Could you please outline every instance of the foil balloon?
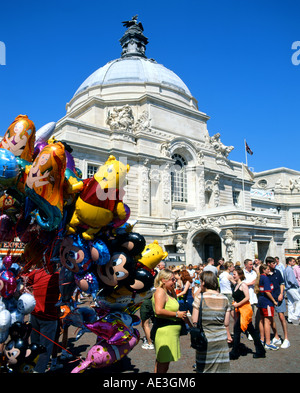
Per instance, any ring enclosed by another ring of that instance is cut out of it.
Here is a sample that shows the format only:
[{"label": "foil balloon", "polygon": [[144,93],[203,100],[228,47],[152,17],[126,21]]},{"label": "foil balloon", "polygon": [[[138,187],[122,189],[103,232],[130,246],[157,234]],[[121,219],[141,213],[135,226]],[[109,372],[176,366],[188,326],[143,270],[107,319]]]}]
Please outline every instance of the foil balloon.
[{"label": "foil balloon", "polygon": [[64,238],[61,244],[60,251],[60,259],[62,266],[68,269],[74,273],[78,275],[83,275],[91,268],[92,262],[89,243],[78,234],[75,234]]},{"label": "foil balloon", "polygon": [[120,313],[111,313],[104,317],[98,320],[93,323],[85,324],[85,326],[98,336],[98,341],[105,340],[108,344],[117,345],[121,345],[127,342],[131,339],[133,332],[133,328],[129,325],[131,325],[132,319],[128,314],[119,312]]},{"label": "foil balloon", "polygon": [[43,230],[50,231],[55,230],[61,222],[63,215],[63,189],[64,177],[66,166],[66,159],[64,145],[59,142],[53,144],[47,145],[36,158],[29,170],[25,187],[25,193],[36,206],[34,210],[30,214],[35,218],[37,223]]},{"label": "foil balloon", "polygon": [[168,255],[168,253],[163,251],[162,247],[159,245],[157,240],[154,240],[152,244],[146,245],[145,249],[142,251],[141,256],[138,260],[141,263],[147,267],[151,269],[154,269],[161,260],[165,259]]},{"label": "foil balloon", "polygon": [[93,240],[94,236],[99,232],[101,228],[107,226],[112,220],[117,218],[122,219],[126,219],[126,213],[122,199],[124,192],[122,186],[125,181],[127,172],[129,171],[129,166],[117,161],[115,157],[111,155],[108,159],[91,178],[87,179],[83,182],[79,182],[79,186],[81,190],[76,202],[74,212],[68,226],[68,233],[76,233],[78,227],[88,228],[83,231],[82,236],[87,240]]},{"label": "foil balloon", "polygon": [[87,272],[84,276],[79,276],[75,274],[75,280],[78,287],[84,292],[91,295],[95,300],[100,288],[98,281],[95,275],[91,272]]},{"label": "foil balloon", "polygon": [[36,132],[34,123],[25,115],[18,115],[15,119],[11,124],[5,134],[0,144],[0,148],[3,148],[10,151],[13,155],[29,162],[32,162],[33,153],[34,153],[35,132]]},{"label": "foil balloon", "polygon": [[33,295],[29,293],[24,293],[18,298],[17,305],[17,309],[21,314],[26,315],[31,313],[34,309],[36,305],[36,301]]},{"label": "foil balloon", "polygon": [[36,131],[34,149],[34,156],[36,157],[44,147],[48,144],[48,140],[54,132],[56,124],[55,122],[49,122],[40,128]]},{"label": "foil balloon", "polygon": [[9,311],[5,309],[0,311],[0,343],[4,343],[7,339],[9,335],[9,328],[11,325],[11,315]]},{"label": "foil balloon", "polygon": [[15,292],[17,287],[17,283],[16,279],[14,275],[11,271],[7,270],[5,270],[0,273],[0,294],[4,299],[8,299],[12,297]]},{"label": "foil balloon", "polygon": [[88,353],[86,359],[71,371],[71,373],[81,373],[90,368],[102,368],[112,364],[118,361],[128,354],[137,344],[139,340],[139,332],[135,329],[133,335],[130,340],[126,343],[118,346],[112,345],[105,343],[100,345],[96,345],[91,348]]},{"label": "foil balloon", "polygon": [[125,218],[122,219],[117,217],[116,219],[115,217],[110,225],[113,229],[118,228],[125,224],[129,218],[131,213],[129,206],[126,204],[124,204],[125,214]]},{"label": "foil balloon", "polygon": [[111,256],[108,248],[106,244],[100,239],[97,239],[92,242],[90,250],[91,250],[91,257],[93,261],[96,265],[106,265],[109,261]]},{"label": "foil balloon", "polygon": [[59,287],[61,296],[58,305],[64,304],[65,303],[69,303],[72,299],[72,295],[76,288],[76,284],[73,272],[64,266],[62,266],[59,273]]},{"label": "foil balloon", "polygon": [[6,255],[8,256],[3,257],[2,261],[3,265],[3,268],[7,269],[6,270],[10,269],[13,263],[13,260],[11,255]]},{"label": "foil balloon", "polygon": [[18,180],[20,173],[19,167],[15,156],[11,151],[1,148],[0,149],[0,186],[4,189],[8,188],[9,187],[15,186]]}]

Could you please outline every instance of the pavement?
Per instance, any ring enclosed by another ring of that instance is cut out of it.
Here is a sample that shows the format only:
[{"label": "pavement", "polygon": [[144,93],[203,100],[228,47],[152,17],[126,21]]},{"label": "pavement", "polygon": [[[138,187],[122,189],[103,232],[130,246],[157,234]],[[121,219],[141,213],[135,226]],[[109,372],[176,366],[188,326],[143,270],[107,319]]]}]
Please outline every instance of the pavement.
[{"label": "pavement", "polygon": [[[248,373],[259,374],[269,373],[276,374],[284,373],[295,374],[300,372],[300,325],[288,324],[288,335],[291,346],[286,349],[280,349],[276,351],[267,351],[266,358],[254,359],[253,354],[255,350],[253,341],[249,340],[243,333],[240,340],[245,350],[244,356],[240,356],[240,359],[230,361],[230,365],[231,373],[236,374]],[[82,375],[88,375],[92,376],[97,375],[102,378],[108,375],[124,374],[124,377],[134,374],[152,374],[154,370],[155,358],[155,350],[147,350],[142,348],[142,339],[129,354],[114,365],[99,369],[92,368],[85,371]],[[51,375],[62,374],[69,374],[73,368],[79,364],[80,358],[84,359],[88,351],[96,343],[96,335],[93,333],[85,333],[78,341],[74,340],[79,329],[71,325],[69,328],[69,345],[67,349],[72,353],[74,359],[60,361],[64,367],[55,371],[49,371],[45,374]],[[180,337],[181,349],[181,358],[176,362],[170,362],[169,373],[173,375],[182,376],[186,374],[197,376],[192,366],[195,362],[195,352],[190,346],[190,335]],[[277,327],[280,337],[283,334],[279,318],[275,317]],[[144,333],[140,325],[136,326],[143,338]],[[90,303],[86,300],[82,306],[86,306]],[[230,327],[232,332],[232,321]]]}]

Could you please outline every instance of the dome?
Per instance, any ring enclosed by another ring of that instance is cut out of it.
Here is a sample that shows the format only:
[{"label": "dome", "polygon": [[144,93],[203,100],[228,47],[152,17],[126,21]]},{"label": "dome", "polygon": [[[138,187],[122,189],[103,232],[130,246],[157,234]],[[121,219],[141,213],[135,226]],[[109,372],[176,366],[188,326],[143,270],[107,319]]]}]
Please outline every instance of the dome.
[{"label": "dome", "polygon": [[138,56],[126,56],[109,62],[104,66],[100,68],[90,75],[80,86],[76,91],[74,96],[93,86],[99,86],[123,83],[150,83],[159,84],[190,96],[192,96],[188,88],[184,83],[175,73],[154,60]]}]

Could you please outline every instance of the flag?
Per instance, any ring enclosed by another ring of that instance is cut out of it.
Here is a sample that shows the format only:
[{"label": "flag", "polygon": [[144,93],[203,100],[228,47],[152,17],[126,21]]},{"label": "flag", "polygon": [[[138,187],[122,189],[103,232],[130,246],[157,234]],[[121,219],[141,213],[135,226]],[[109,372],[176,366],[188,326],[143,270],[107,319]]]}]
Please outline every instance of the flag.
[{"label": "flag", "polygon": [[246,141],[245,142],[245,147],[248,154],[253,155],[253,152],[248,145]]}]

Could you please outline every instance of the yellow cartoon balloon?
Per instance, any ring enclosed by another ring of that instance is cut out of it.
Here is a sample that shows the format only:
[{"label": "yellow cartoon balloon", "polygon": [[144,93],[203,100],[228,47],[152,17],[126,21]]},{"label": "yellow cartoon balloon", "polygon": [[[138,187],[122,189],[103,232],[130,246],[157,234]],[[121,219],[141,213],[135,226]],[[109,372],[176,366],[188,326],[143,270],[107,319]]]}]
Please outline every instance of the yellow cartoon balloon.
[{"label": "yellow cartoon balloon", "polygon": [[124,219],[127,213],[124,205],[122,201],[124,191],[122,187],[125,181],[126,175],[129,170],[129,166],[122,163],[111,155],[105,163],[98,170],[94,176],[71,186],[75,189],[78,189],[78,185],[82,189],[76,202],[75,210],[68,226],[68,233],[75,233],[78,226],[89,226],[81,235],[87,240],[92,240],[94,236],[100,229],[108,224],[115,218]]},{"label": "yellow cartoon balloon", "polygon": [[159,245],[157,240],[154,240],[152,244],[146,245],[146,246],[141,254],[141,256],[138,260],[138,262],[142,263],[142,264],[151,269],[155,268],[160,261],[164,259],[168,256],[168,253],[163,251],[162,247]]}]

